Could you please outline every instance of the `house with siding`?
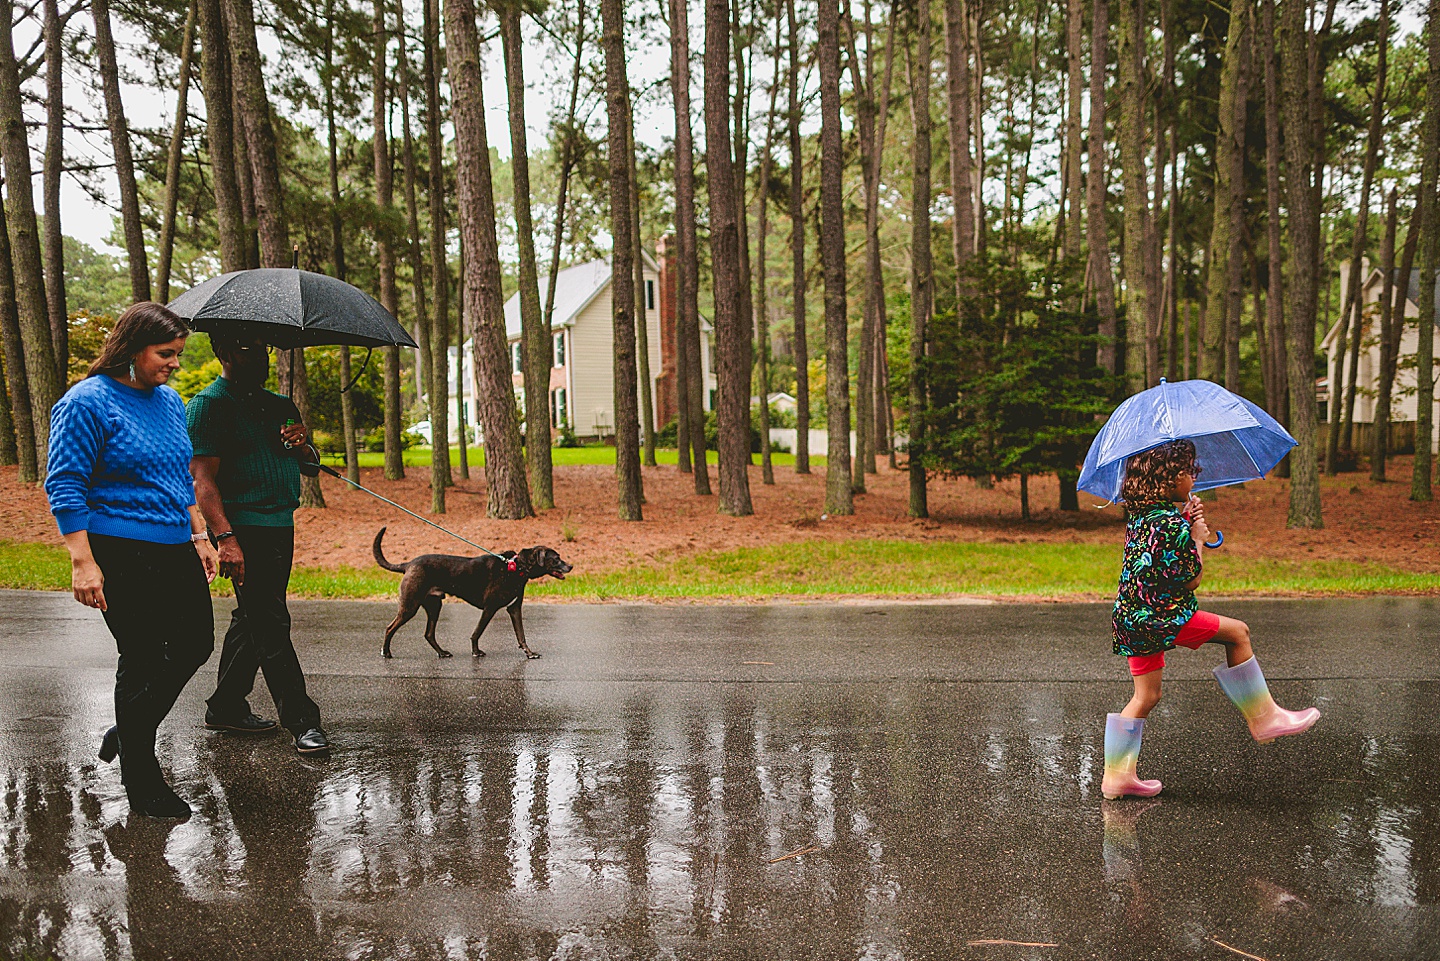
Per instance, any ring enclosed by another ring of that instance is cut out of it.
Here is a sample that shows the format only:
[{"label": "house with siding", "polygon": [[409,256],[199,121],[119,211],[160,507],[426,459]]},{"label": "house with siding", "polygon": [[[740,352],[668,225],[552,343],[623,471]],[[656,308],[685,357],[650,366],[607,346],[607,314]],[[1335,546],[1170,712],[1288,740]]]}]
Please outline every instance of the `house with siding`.
[{"label": "house with siding", "polygon": [[[582,439],[612,438],[615,431],[611,265],[607,257],[565,268],[557,273],[554,311],[552,317],[551,365],[549,385],[552,435],[566,428]],[[674,418],[677,407],[675,392],[676,328],[675,321],[675,265],[662,240],[658,261],[647,253],[644,258],[644,284],[637,293],[645,307],[651,378],[657,431]],[[518,292],[504,306],[507,342],[517,404],[523,410],[524,390],[520,356],[521,321]],[[713,407],[715,380],[711,347],[712,328],[702,317],[701,328],[705,409]],[[475,384],[470,341],[466,342],[463,366],[464,398],[467,424],[475,424]],[[546,302],[548,278],[539,278],[541,309]],[[452,384],[452,408],[459,383],[458,378]]]},{"label": "house with siding", "polygon": [[[1359,359],[1354,419],[1358,434],[1355,445],[1359,450],[1369,449],[1369,427],[1374,421],[1380,367],[1379,312],[1383,298],[1384,274],[1367,260],[1362,263],[1360,297],[1362,308],[1362,333]],[[1418,345],[1419,289],[1419,270],[1412,270],[1407,284],[1395,284],[1395,308],[1402,307],[1407,322],[1400,341],[1400,362],[1392,397],[1392,449],[1413,449],[1414,426],[1417,411],[1415,357]],[[1327,332],[1320,346],[1326,357],[1326,368],[1318,383],[1322,419],[1328,419],[1329,403],[1343,401],[1343,392],[1329,384],[1329,375],[1334,370],[1341,323],[1337,320]],[[1345,304],[1349,270],[1346,264],[1341,266],[1342,287],[1339,303]],[[1438,396],[1432,443],[1440,442],[1440,396]],[[1436,314],[1431,323],[1440,323],[1440,296],[1436,297]],[[1348,346],[1344,379],[1350,380]]]}]

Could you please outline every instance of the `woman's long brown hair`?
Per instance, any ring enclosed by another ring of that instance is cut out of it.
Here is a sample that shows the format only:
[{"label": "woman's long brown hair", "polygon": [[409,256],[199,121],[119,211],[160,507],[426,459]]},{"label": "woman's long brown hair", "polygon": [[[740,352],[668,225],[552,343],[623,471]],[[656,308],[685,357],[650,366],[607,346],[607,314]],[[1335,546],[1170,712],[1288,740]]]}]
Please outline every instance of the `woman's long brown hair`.
[{"label": "woman's long brown hair", "polygon": [[172,341],[189,335],[192,331],[182,319],[163,305],[149,301],[133,304],[122,313],[105,341],[100,355],[88,368],[87,377],[124,370],[131,364],[136,356],[147,347]]},{"label": "woman's long brown hair", "polygon": [[1201,470],[1196,463],[1196,448],[1190,440],[1176,440],[1129,457],[1120,495],[1128,507],[1167,501],[1180,473],[1188,473],[1197,478]]}]

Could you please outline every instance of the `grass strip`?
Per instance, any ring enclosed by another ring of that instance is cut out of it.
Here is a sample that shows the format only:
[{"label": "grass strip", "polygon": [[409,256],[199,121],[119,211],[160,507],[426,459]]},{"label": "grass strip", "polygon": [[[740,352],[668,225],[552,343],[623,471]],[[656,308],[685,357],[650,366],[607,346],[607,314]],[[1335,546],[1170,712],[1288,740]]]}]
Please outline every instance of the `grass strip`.
[{"label": "grass strip", "polygon": [[[742,599],[848,595],[1030,597],[1056,599],[1102,599],[1114,596],[1119,560],[1119,547],[1103,544],[913,542],[896,540],[802,542],[671,557],[593,575],[578,571],[562,582],[547,579],[530,586],[530,596],[599,601],[621,599]],[[1291,595],[1440,594],[1440,575],[1404,571],[1381,565],[1332,560],[1261,559],[1222,554],[1207,557],[1205,593],[1229,595]],[[63,547],[0,541],[0,587],[69,591],[70,565]],[[393,596],[399,577],[377,569],[296,567],[289,582],[292,597],[350,599]],[[228,580],[216,580],[213,590],[221,596],[232,594]]]}]

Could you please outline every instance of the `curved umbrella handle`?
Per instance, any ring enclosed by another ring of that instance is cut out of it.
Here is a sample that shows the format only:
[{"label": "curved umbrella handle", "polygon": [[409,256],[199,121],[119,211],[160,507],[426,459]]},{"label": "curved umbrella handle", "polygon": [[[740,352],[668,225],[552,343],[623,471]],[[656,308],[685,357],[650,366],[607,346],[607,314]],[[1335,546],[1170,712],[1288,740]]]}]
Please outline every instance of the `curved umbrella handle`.
[{"label": "curved umbrella handle", "polygon": [[1208,549],[1219,549],[1224,543],[1224,537],[1223,532],[1217,530],[1213,533],[1215,538],[1213,542],[1205,542],[1204,547]]}]

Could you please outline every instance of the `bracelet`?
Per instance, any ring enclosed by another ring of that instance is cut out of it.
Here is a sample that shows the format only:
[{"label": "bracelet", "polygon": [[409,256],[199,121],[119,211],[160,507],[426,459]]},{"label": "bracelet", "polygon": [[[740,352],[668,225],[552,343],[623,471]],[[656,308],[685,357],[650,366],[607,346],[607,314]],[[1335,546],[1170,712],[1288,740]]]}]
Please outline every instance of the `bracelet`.
[{"label": "bracelet", "polygon": [[224,532],[213,535],[213,540],[218,544],[219,542],[228,538],[232,538],[236,536],[234,530]]},{"label": "bracelet", "polygon": [[194,544],[209,539],[209,534],[208,529],[200,532],[192,533],[190,539]]}]

